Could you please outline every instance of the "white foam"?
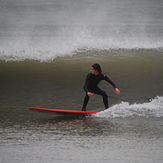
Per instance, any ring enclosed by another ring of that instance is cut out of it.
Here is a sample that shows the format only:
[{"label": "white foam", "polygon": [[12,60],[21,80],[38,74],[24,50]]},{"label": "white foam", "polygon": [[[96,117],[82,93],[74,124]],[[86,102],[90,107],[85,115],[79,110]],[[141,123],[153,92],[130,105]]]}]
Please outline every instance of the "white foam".
[{"label": "white foam", "polygon": [[162,117],[163,115],[163,97],[161,97],[157,96],[157,97],[150,101],[151,102],[141,104],[133,103],[135,104],[130,104],[127,102],[122,102],[111,107],[110,108],[100,112],[94,115],[96,117],[114,118],[121,117],[121,118],[130,117],[134,117],[138,116],[145,117]]},{"label": "white foam", "polygon": [[[108,51],[113,50],[117,50],[122,49],[126,50],[141,49],[155,49],[160,51],[161,50],[162,52],[162,48],[160,44],[163,44],[162,42],[152,42],[145,41],[147,42],[141,42],[135,41],[131,39],[126,39],[125,41],[120,39],[115,40],[114,38],[95,38],[91,36],[87,36],[85,39],[83,35],[83,38],[78,36],[69,40],[64,41],[56,40],[47,45],[41,42],[40,41],[38,46],[34,42],[32,46],[28,45],[28,42],[22,42],[21,44],[17,43],[16,42],[11,45],[5,45],[7,46],[1,48],[0,53],[0,60],[7,61],[22,61],[26,59],[42,61],[40,62],[46,62],[51,61],[58,57],[63,57],[67,55],[72,56],[82,49],[82,51],[87,51],[94,50],[92,51],[106,50]],[[48,39],[47,42],[51,42]]]},{"label": "white foam", "polygon": [[[45,62],[53,60],[59,56],[60,57],[67,55],[71,56],[81,49],[86,51],[89,50],[116,50],[123,49],[127,50],[138,49],[159,49],[163,50],[162,23],[162,15],[160,15],[160,5],[155,5],[155,2],[151,2],[151,5],[147,5],[140,0],[136,3],[127,1],[104,1],[102,4],[99,0],[94,0],[93,3],[88,3],[87,0],[68,2],[70,1],[54,1],[48,2],[45,0],[35,0],[31,1],[27,0],[23,1],[19,0],[19,3],[13,3],[9,4],[4,2],[1,6],[6,5],[5,10],[2,10],[0,19],[2,23],[0,30],[1,35],[0,42],[0,60],[9,61],[21,61],[27,59]],[[153,13],[157,14],[154,17]]]}]

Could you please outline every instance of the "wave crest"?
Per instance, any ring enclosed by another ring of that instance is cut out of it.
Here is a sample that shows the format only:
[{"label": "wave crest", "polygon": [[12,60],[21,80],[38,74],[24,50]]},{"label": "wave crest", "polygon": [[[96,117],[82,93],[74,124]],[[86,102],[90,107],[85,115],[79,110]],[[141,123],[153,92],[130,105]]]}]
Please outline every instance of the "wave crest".
[{"label": "wave crest", "polygon": [[163,97],[157,96],[157,97],[151,100],[150,102],[141,104],[133,103],[135,104],[130,104],[127,102],[122,102],[113,106],[106,110],[102,111],[101,112],[94,115],[96,117],[115,118],[119,118],[117,117],[123,118],[130,117],[134,117],[138,116],[150,118],[148,117],[163,117]]}]

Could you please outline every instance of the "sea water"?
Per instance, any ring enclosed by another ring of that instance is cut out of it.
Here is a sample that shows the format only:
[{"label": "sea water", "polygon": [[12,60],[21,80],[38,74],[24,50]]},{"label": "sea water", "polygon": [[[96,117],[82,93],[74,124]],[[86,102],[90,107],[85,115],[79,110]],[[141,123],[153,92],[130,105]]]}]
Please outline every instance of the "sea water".
[{"label": "sea water", "polygon": [[[163,4],[162,0],[103,0],[99,1],[95,0],[10,0],[0,1],[0,121],[0,159],[2,163],[27,163],[31,162],[35,163],[42,162],[50,163],[54,162],[59,163],[72,163],[81,162],[94,163],[99,162],[124,163],[128,162],[135,163],[154,162],[161,163],[163,159],[163,66]],[[82,105],[85,94],[83,90],[83,86],[86,76],[90,71],[90,66],[95,63],[99,63],[103,71],[117,86],[121,91],[121,95],[116,95],[112,86],[103,80],[99,85],[100,88],[105,90],[109,97],[109,108],[105,110],[100,96],[94,95],[88,103],[87,110],[98,110],[102,112],[91,116],[82,117],[62,116],[55,114],[48,114],[36,112],[27,109],[30,107],[37,107],[58,109],[81,110]]]}]

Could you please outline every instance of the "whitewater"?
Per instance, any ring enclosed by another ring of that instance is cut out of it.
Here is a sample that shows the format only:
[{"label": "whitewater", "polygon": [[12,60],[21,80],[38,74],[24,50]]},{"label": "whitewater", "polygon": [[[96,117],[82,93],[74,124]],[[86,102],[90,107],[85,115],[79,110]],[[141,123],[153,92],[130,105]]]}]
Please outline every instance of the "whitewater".
[{"label": "whitewater", "polygon": [[163,97],[156,97],[156,98],[150,101],[151,102],[146,102],[141,104],[137,103],[131,104],[128,102],[122,102],[119,104],[114,105],[108,109],[104,110],[106,111],[101,111],[101,112],[94,115],[95,117],[106,118],[119,118],[134,117],[132,118],[141,117],[149,118],[152,117],[162,117],[163,115]]},{"label": "whitewater", "polygon": [[1,26],[0,30],[1,34],[0,45],[0,60],[7,61],[22,61],[26,59],[37,60],[43,62],[48,62],[53,60],[58,57],[72,56],[82,51],[86,52],[91,50],[95,51],[104,50],[108,51],[125,49],[124,50],[152,49],[162,52],[163,47],[162,10],[162,0],[157,0],[156,3],[151,3],[150,0],[141,1],[133,0],[132,1],[126,0],[121,1],[117,0],[112,1],[107,1],[103,0],[102,2],[94,1],[77,1],[69,0],[69,2],[64,0],[58,1],[50,1],[38,0],[27,2],[29,1],[24,1],[16,0],[14,4],[9,1],[1,2],[0,14]]}]

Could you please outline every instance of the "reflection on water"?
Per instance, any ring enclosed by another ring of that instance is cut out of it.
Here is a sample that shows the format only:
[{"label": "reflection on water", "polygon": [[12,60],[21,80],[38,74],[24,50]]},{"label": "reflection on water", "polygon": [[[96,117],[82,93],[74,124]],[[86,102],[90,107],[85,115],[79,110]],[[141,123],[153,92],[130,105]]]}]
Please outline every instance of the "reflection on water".
[{"label": "reflection on water", "polygon": [[[31,111],[27,110],[22,113],[22,117],[15,113],[11,119],[4,116],[3,123],[1,119],[1,139],[0,143],[1,147],[1,154],[2,162],[10,162],[15,161],[18,163],[25,159],[27,163],[30,160],[35,163],[39,162],[41,160],[50,163],[54,161],[61,162],[75,163],[76,161],[81,162],[91,160],[88,162],[108,162],[108,158],[112,162],[126,162],[126,157],[133,156],[129,160],[132,162],[139,159],[139,157],[143,157],[141,162],[153,162],[152,161],[157,153],[157,160],[162,159],[162,154],[163,150],[162,146],[163,138],[163,119],[161,118],[130,117],[126,118],[100,118],[89,116],[84,117],[51,115]],[[149,153],[151,157],[148,157]]]},{"label": "reflection on water", "polygon": [[143,137],[144,134],[148,137],[158,138],[158,137],[162,138],[163,129],[161,123],[163,121],[162,118],[145,118],[141,117],[133,118],[132,117],[126,118],[117,118],[113,119],[101,118],[97,118],[90,116],[83,117],[63,116],[56,116],[56,117],[44,119],[44,118],[35,119],[31,119],[27,121],[23,124],[19,122],[16,123],[11,125],[12,126],[8,125],[5,126],[5,122],[4,121],[4,125],[1,129],[3,137],[4,139],[6,136],[6,134],[24,132],[22,133],[27,133],[31,135],[31,136],[36,134],[36,133],[40,135],[54,135],[80,136],[109,136],[107,135],[117,136],[126,134],[130,134],[137,137],[138,136]]}]

